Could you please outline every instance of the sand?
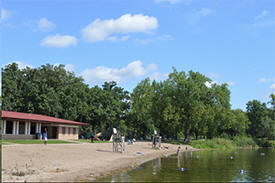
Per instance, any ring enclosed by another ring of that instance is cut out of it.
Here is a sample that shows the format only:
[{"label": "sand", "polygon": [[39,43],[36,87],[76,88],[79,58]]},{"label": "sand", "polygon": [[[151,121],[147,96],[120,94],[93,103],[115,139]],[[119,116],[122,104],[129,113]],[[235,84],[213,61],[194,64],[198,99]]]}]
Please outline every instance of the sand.
[{"label": "sand", "polygon": [[[101,177],[131,169],[145,162],[155,158],[176,153],[178,145],[166,144],[161,144],[169,149],[164,148],[157,150],[151,148],[151,143],[147,142],[138,142],[132,145],[126,145],[126,150],[124,154],[112,152],[112,143],[92,143],[70,144],[50,144],[46,145],[40,144],[28,144],[6,145],[2,145],[2,180],[5,182],[27,181],[38,182],[61,181],[91,181]],[[181,146],[181,150],[185,150],[185,146]],[[137,152],[141,152],[143,154],[137,154]]]}]

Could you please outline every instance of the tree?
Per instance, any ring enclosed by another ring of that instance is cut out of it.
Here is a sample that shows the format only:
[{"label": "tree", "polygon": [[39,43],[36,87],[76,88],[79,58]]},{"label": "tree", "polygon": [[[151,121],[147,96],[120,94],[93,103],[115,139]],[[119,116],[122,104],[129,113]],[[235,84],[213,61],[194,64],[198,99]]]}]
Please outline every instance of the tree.
[{"label": "tree", "polygon": [[250,122],[245,112],[244,113],[241,109],[237,109],[235,110],[231,110],[230,122],[230,126],[226,132],[232,136],[240,135],[244,135],[246,132],[250,123]]},{"label": "tree", "polygon": [[117,86],[116,82],[106,82],[102,85],[102,89],[96,86],[90,89],[90,95],[91,95],[89,103],[90,109],[90,113],[92,120],[91,124],[95,131],[103,131],[107,132],[106,136],[110,136],[112,128],[117,128],[121,131],[126,133],[127,131],[126,123],[129,107],[129,93],[122,88]]},{"label": "tree", "polygon": [[131,118],[131,123],[128,125],[131,126],[131,133],[133,136],[137,136],[145,138],[153,132],[154,128],[153,119],[151,114],[152,108],[152,101],[154,94],[154,92],[152,86],[151,86],[149,78],[147,78],[138,83],[138,84],[134,89],[132,94],[131,95],[131,110],[130,114]]},{"label": "tree", "polygon": [[7,110],[40,114],[72,120],[76,120],[86,122],[90,120],[88,113],[89,106],[87,105],[89,89],[87,85],[83,83],[83,79],[75,76],[74,74],[65,70],[64,65],[54,66],[47,64],[37,68],[29,68],[29,67],[19,70],[17,64],[13,63],[2,69],[2,77],[3,109]]},{"label": "tree", "polygon": [[258,137],[256,138],[263,137],[274,138],[275,136],[275,127],[274,129],[275,120],[272,119],[272,117],[271,113],[273,113],[273,107],[272,109],[268,109],[266,105],[266,103],[261,103],[260,101],[254,100],[253,101],[249,101],[247,104],[247,113],[248,117],[251,122],[248,131],[253,137]]}]

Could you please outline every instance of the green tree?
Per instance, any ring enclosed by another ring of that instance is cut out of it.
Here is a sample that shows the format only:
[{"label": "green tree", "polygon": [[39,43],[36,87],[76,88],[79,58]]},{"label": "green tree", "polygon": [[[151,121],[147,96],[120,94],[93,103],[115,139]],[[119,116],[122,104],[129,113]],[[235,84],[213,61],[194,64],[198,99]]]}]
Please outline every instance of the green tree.
[{"label": "green tree", "polygon": [[152,108],[152,100],[154,95],[154,91],[152,86],[151,86],[149,78],[147,78],[138,83],[138,84],[134,89],[131,95],[131,110],[130,114],[131,118],[131,123],[128,125],[131,126],[131,132],[132,136],[137,136],[145,138],[152,133],[155,128],[154,129],[153,119],[151,114]]},{"label": "green tree", "polygon": [[263,137],[274,138],[275,136],[275,120],[272,119],[272,117],[271,113],[273,113],[273,106],[271,110],[267,108],[266,103],[261,103],[260,101],[254,100],[253,101],[249,101],[247,104],[247,113],[248,117],[251,122],[251,123],[248,130],[249,134],[250,134],[254,137]]}]

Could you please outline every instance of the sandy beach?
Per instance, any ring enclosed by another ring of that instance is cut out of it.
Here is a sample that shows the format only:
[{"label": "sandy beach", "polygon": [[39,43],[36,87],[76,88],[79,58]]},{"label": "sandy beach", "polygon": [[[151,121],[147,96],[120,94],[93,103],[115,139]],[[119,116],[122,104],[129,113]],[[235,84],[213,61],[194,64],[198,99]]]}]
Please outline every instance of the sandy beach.
[{"label": "sandy beach", "polygon": [[[69,181],[90,181],[100,177],[128,170],[137,166],[149,160],[169,154],[175,154],[179,145],[166,144],[162,144],[163,147],[169,147],[156,150],[151,148],[151,142],[138,142],[133,145],[126,145],[126,151],[124,154],[112,152],[112,143],[92,143],[70,144],[50,144],[46,145],[40,144],[27,144],[5,145],[2,146],[2,180],[5,182],[25,181],[30,182]],[[181,150],[185,150],[185,146],[181,146]]]}]

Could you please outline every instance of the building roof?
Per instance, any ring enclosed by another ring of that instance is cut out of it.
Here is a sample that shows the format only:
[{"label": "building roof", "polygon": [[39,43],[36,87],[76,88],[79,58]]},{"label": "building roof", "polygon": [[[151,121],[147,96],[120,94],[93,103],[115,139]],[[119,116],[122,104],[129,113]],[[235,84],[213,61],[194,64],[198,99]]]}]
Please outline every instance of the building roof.
[{"label": "building roof", "polygon": [[27,113],[18,112],[6,111],[2,110],[2,119],[11,119],[21,121],[25,121],[42,122],[47,122],[63,124],[78,125],[83,125],[87,126],[88,124],[86,123],[74,121],[57,118],[43,115]]}]

